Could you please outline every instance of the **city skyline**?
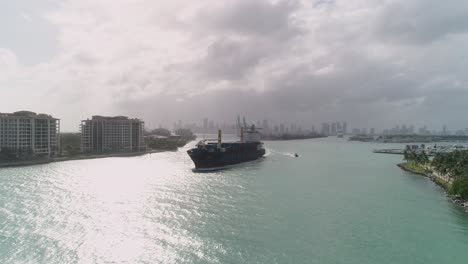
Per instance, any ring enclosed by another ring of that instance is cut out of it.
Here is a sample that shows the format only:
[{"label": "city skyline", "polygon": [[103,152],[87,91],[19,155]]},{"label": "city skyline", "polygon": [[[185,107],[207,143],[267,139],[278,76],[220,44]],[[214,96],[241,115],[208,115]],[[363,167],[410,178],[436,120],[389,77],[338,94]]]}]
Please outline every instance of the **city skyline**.
[{"label": "city skyline", "polygon": [[[468,135],[468,126],[464,128],[457,128],[451,129],[445,125],[440,128],[430,128],[426,125],[418,127],[412,124],[403,124],[391,126],[387,128],[378,128],[370,126],[357,128],[349,125],[347,121],[337,122],[324,122],[320,123],[320,126],[315,124],[305,124],[297,122],[272,122],[266,119],[261,120],[250,120],[246,122],[249,124],[253,124],[260,128],[265,129],[270,133],[274,132],[279,133],[298,132],[296,131],[309,132],[316,132],[332,136],[340,134],[363,134],[404,135],[416,134],[423,135]],[[236,125],[235,122],[231,122],[212,120],[206,117],[198,122],[194,122],[190,121],[186,122],[179,120],[168,127],[164,127],[160,123],[159,127],[168,128],[168,129],[189,128],[194,130],[198,133],[204,133],[205,130],[214,133],[218,129],[226,129],[231,132],[235,130]]]},{"label": "city skyline", "polygon": [[[441,128],[433,127],[428,127],[427,125],[419,126],[412,124],[399,124],[382,128],[371,126],[357,127],[352,125],[348,126],[348,121],[332,121],[322,122],[317,124],[313,123],[288,121],[282,122],[276,122],[266,119],[260,120],[247,120],[248,125],[253,124],[260,128],[264,129],[264,133],[270,134],[305,133],[313,132],[331,136],[335,136],[339,134],[363,134],[402,135],[416,134],[423,135],[468,135],[468,126],[463,128],[463,124],[456,128],[451,128],[444,124]],[[214,120],[206,117],[197,122],[193,121],[184,121],[180,119],[170,124],[164,124],[160,123],[155,126],[145,126],[145,130],[149,131],[158,128],[165,128],[174,131],[179,128],[187,128],[191,129],[196,133],[215,133],[219,128],[228,133],[235,133],[236,129],[236,122]],[[60,129],[62,133],[69,133],[80,132],[80,124],[78,124],[75,130]],[[19,110],[12,112],[34,112],[26,110]],[[114,117],[127,117],[124,115],[117,115]],[[146,120],[136,117],[141,120],[146,123]],[[92,116],[101,116],[93,114]],[[62,121],[59,117],[57,120]]]}]

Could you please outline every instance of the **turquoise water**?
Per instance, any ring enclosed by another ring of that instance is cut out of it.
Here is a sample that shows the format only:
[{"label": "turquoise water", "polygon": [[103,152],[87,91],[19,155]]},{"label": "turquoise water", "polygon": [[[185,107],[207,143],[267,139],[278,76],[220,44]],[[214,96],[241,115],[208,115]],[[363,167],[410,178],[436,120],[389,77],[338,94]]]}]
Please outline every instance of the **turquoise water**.
[{"label": "turquoise water", "polygon": [[[0,169],[0,263],[347,263],[468,263],[468,215],[448,201],[443,191],[425,178],[403,172],[394,165],[401,160],[401,156],[372,154],[371,149],[386,146],[363,143],[351,143],[344,140],[330,138],[304,141],[266,142],[269,154],[265,159],[227,170],[213,173],[195,173],[190,170],[193,166],[183,150],[136,157],[72,161],[19,168]],[[296,151],[300,158],[292,157]]]}]

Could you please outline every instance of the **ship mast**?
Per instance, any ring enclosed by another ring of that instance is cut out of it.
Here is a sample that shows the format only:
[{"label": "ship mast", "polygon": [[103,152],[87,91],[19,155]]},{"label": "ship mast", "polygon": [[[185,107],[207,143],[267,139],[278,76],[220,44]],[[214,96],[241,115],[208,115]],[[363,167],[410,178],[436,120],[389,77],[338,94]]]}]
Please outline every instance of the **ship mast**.
[{"label": "ship mast", "polygon": [[237,119],[237,128],[236,133],[238,137],[240,136],[240,132],[241,126],[240,116],[238,114]]}]

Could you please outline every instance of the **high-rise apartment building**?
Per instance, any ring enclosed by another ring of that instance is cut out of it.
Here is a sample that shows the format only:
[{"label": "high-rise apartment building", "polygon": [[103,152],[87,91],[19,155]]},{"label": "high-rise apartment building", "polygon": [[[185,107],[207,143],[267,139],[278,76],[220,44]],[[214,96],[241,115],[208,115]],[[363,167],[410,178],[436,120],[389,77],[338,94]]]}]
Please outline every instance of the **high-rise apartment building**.
[{"label": "high-rise apartment building", "polygon": [[28,111],[18,111],[20,112],[8,113],[0,113],[0,150],[18,158],[33,156],[45,156],[49,157],[57,155],[59,152],[59,146],[60,120],[49,115],[43,114],[38,114]]},{"label": "high-rise apartment building", "polygon": [[92,119],[83,120],[80,127],[81,131],[81,148],[82,152],[95,152],[99,153],[106,152],[125,152],[142,151],[146,149],[146,146],[144,142],[144,122],[139,119],[130,119],[124,116],[109,117],[101,116],[93,116]]}]

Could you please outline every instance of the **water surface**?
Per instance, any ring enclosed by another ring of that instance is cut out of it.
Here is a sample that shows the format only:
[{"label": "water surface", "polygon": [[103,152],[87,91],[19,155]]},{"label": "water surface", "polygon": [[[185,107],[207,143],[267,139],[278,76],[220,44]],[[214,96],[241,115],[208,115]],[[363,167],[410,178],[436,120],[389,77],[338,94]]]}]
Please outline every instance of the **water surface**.
[{"label": "water surface", "polygon": [[[73,161],[26,167],[0,169],[0,263],[347,263],[466,263],[468,256],[468,216],[459,208],[449,202],[442,190],[427,179],[401,171],[395,164],[401,160],[401,156],[372,154],[371,149],[387,145],[347,142],[342,139],[329,138],[300,141],[266,142],[269,154],[265,159],[227,170],[210,173],[195,173],[190,170],[193,166],[185,151],[159,153],[137,157],[113,158]],[[300,158],[292,157],[297,152]]]}]

